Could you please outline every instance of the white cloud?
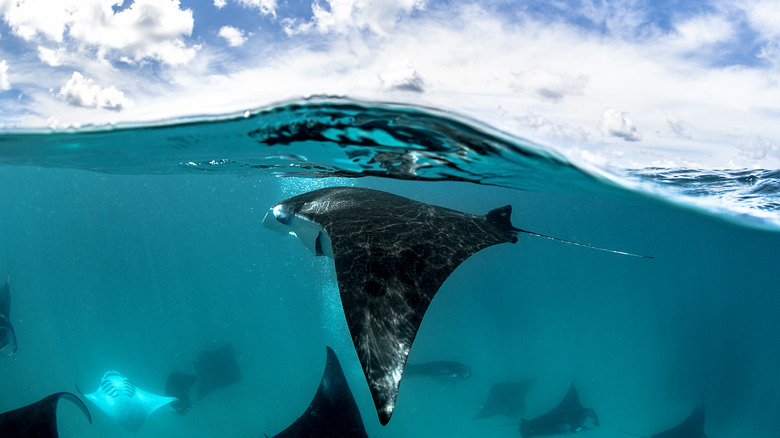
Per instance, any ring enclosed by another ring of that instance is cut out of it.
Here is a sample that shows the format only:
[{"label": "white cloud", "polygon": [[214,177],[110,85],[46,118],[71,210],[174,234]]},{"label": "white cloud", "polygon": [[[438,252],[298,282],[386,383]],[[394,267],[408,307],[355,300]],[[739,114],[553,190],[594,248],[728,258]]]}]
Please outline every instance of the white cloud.
[{"label": "white cloud", "polygon": [[231,47],[241,46],[248,38],[244,36],[244,32],[241,30],[231,26],[224,26],[219,30],[218,35],[226,40]]},{"label": "white cloud", "polygon": [[[240,4],[246,7],[253,7],[259,9],[263,15],[270,15],[276,18],[277,0],[237,0]],[[216,3],[217,0],[215,0],[215,5]]]},{"label": "white cloud", "polygon": [[740,155],[746,157],[751,161],[760,160],[764,160],[771,156],[780,157],[780,148],[767,138],[758,135],[751,139],[740,143]]},{"label": "white cloud", "polygon": [[761,33],[762,37],[767,40],[772,40],[780,38],[780,8],[775,0],[743,0],[736,3],[741,6],[746,14],[751,27]]},{"label": "white cloud", "polygon": [[300,31],[307,31],[313,27],[321,33],[335,32],[340,33],[347,33],[353,29],[368,29],[379,35],[388,35],[400,18],[414,10],[424,10],[426,5],[426,0],[325,0],[326,6],[317,1],[312,3],[313,18],[311,22],[300,25],[294,30],[289,28],[288,33],[296,33]]},{"label": "white cloud", "polygon": [[734,26],[725,16],[717,15],[708,15],[706,16],[695,16],[683,22],[675,24],[675,34],[672,38],[671,44],[679,49],[688,51],[697,49],[703,46],[724,42],[734,38],[735,34]]},{"label": "white cloud", "polygon": [[113,85],[107,88],[103,88],[95,84],[93,80],[85,77],[80,72],[74,72],[71,78],[59,91],[58,96],[64,99],[70,104],[76,106],[102,108],[118,111],[133,105],[132,101],[125,97],[124,93],[118,90]]},{"label": "white cloud", "polygon": [[8,66],[5,60],[1,60],[0,63],[0,91],[9,90],[11,86],[8,77],[7,73],[8,69]]},{"label": "white cloud", "polygon": [[690,139],[693,137],[687,132],[686,123],[679,119],[679,117],[669,114],[671,115],[667,115],[667,124],[669,128],[673,133],[677,137],[685,139]]},{"label": "white cloud", "polygon": [[565,123],[555,123],[540,115],[528,112],[525,116],[516,117],[516,120],[524,130],[529,128],[535,131],[539,135],[552,139],[562,140],[568,143],[584,143],[590,141],[590,136],[584,128],[571,126]]},{"label": "white cloud", "polygon": [[379,77],[383,87],[390,91],[409,91],[419,93],[424,93],[426,84],[417,71],[413,67],[408,59],[391,63],[380,73]]},{"label": "white cloud", "polygon": [[632,121],[625,112],[621,112],[611,108],[604,110],[600,125],[600,129],[603,135],[608,136],[618,137],[628,141],[639,141],[642,137],[641,133],[637,131]]},{"label": "white cloud", "polygon": [[181,10],[179,0],[136,0],[125,9],[115,12],[111,7],[122,2],[111,0],[20,0],[15,2],[10,0],[0,0],[0,12],[14,34],[28,41],[42,39],[59,43],[70,41],[80,48],[95,49],[100,60],[112,55],[126,62],[136,62],[146,59],[153,59],[173,65],[185,63],[194,57],[197,48],[185,45],[183,37],[191,34],[194,23],[191,9]]},{"label": "white cloud", "polygon": [[214,6],[218,9],[220,9],[226,6],[227,2],[226,0],[213,0],[213,2]]},{"label": "white cloud", "polygon": [[566,73],[553,72],[543,69],[535,69],[522,71],[514,74],[514,81],[509,85],[514,89],[520,92],[529,92],[541,99],[557,103],[562,101],[566,95],[581,95],[588,81],[587,77],[583,75],[574,75]]},{"label": "white cloud", "polygon": [[39,45],[38,50],[38,56],[40,60],[50,66],[55,67],[62,65],[66,56],[65,50],[61,47],[56,49],[50,49]]}]

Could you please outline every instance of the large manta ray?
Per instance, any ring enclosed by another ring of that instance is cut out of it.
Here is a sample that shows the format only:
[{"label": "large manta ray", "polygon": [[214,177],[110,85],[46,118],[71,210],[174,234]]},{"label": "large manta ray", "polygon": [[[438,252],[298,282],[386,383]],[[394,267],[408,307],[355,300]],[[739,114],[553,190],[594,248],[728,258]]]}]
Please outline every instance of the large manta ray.
[{"label": "large manta ray", "polygon": [[351,392],[335,352],[330,347],[326,347],[327,351],[326,366],[318,389],[312,401],[304,413],[291,425],[272,438],[291,438],[308,437],[331,438],[368,438],[367,434],[357,405]]},{"label": "large manta ray", "polygon": [[8,276],[4,284],[0,290],[0,351],[4,350],[7,346],[11,345],[8,356],[13,355],[17,350],[17,344],[15,332],[10,319],[10,276]]},{"label": "large manta ray", "polygon": [[57,404],[60,399],[66,399],[71,401],[84,412],[90,424],[92,423],[92,418],[87,408],[81,400],[72,393],[60,392],[48,396],[39,401],[17,409],[0,414],[0,437],[9,438],[58,438],[57,419]]},{"label": "large manta ray", "polygon": [[522,420],[519,426],[521,437],[526,438],[545,435],[553,435],[570,434],[592,429],[599,426],[599,421],[596,412],[592,409],[583,407],[581,403],[576,389],[573,381],[565,397],[554,409],[531,420]]},{"label": "large manta ray", "polygon": [[423,203],[377,190],[346,187],[331,187],[317,190],[288,199],[274,206],[263,221],[264,226],[285,234],[292,233],[316,255],[324,255],[333,257],[343,307],[349,329],[382,425],[387,424],[393,413],[399,385],[410,348],[429,304],[447,277],[465,260],[480,250],[496,244],[517,241],[517,234],[510,222],[511,206],[505,206],[491,211],[485,216],[474,215]]}]

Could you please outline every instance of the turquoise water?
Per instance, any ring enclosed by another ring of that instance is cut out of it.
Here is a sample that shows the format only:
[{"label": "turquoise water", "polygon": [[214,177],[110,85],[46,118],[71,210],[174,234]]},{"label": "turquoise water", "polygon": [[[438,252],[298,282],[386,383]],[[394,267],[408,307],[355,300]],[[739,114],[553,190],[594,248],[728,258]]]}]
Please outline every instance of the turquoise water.
[{"label": "turquoise water", "polygon": [[[16,356],[0,358],[0,413],[34,401],[56,391],[95,390],[104,372],[116,369],[142,389],[161,394],[169,371],[189,371],[197,352],[233,343],[242,372],[242,382],[209,394],[184,417],[167,407],[153,413],[137,437],[254,437],[280,432],[304,411],[315,392],[325,363],[325,344],[335,348],[371,437],[520,436],[507,418],[472,420],[494,381],[537,377],[528,394],[525,418],[535,417],[557,404],[574,378],[583,403],[597,411],[602,425],[582,437],[626,437],[622,430],[649,436],[684,420],[701,396],[706,403],[708,437],[774,437],[780,425],[780,332],[777,269],[780,252],[777,173],[759,169],[737,173],[676,170],[587,171],[572,165],[552,150],[435,110],[324,99],[288,104],[236,116],[144,126],[51,133],[0,133],[0,267],[10,266],[13,320],[20,348]],[[479,214],[505,204],[513,204],[513,225],[547,235],[656,257],[650,260],[594,251],[524,235],[517,244],[494,245],[470,258],[445,282],[425,316],[409,361],[455,360],[470,365],[474,376],[453,386],[422,378],[402,381],[395,414],[387,427],[380,426],[342,314],[331,259],[315,258],[297,242],[260,226],[268,207],[291,196],[331,184],[376,188],[425,202]],[[59,411],[61,437],[131,436],[88,402],[94,425],[66,401]]]}]

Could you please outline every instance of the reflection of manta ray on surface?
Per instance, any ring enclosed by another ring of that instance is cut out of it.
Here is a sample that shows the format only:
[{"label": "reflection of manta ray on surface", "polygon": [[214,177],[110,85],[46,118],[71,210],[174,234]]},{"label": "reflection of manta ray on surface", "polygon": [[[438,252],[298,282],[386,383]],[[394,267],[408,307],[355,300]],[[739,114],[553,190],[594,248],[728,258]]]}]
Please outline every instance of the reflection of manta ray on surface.
[{"label": "reflection of manta ray on surface", "polygon": [[0,352],[10,345],[10,351],[9,356],[17,352],[17,347],[16,334],[10,319],[10,276],[7,276],[6,280],[0,291]]},{"label": "reflection of manta ray on surface", "polygon": [[500,207],[480,216],[423,203],[377,190],[347,187],[330,187],[302,194],[278,203],[267,213],[263,225],[282,234],[294,234],[314,255],[332,256],[346,320],[381,423],[386,425],[392,415],[407,357],[424,315],[433,297],[447,278],[460,264],[480,250],[496,244],[518,241],[517,233],[521,232],[581,246],[627,255],[631,254],[563,240],[515,228],[510,223],[511,206]]},{"label": "reflection of manta ray on surface", "polygon": [[87,408],[81,400],[73,394],[66,392],[60,392],[48,396],[39,401],[17,409],[0,414],[0,437],[7,438],[58,438],[57,421],[57,404],[60,399],[66,399],[71,401],[84,412],[89,422],[92,423],[92,418]]},{"label": "reflection of manta ray on surface", "polygon": [[531,420],[522,420],[520,424],[520,431],[521,437],[525,438],[543,435],[552,435],[569,434],[592,429],[599,426],[599,421],[595,411],[592,409],[583,407],[581,403],[573,381],[565,397],[556,408]]},{"label": "reflection of manta ray on surface", "polygon": [[124,377],[116,371],[105,372],[97,391],[84,395],[106,414],[128,430],[134,433],[138,432],[148,417],[156,410],[166,404],[173,402],[176,398],[156,395],[137,388]]},{"label": "reflection of manta ray on surface", "polygon": [[327,360],[322,379],[316,394],[306,411],[290,426],[278,434],[273,438],[291,438],[308,437],[331,438],[367,438],[367,436],[358,407],[350,390],[337,357],[331,348],[327,346]]},{"label": "reflection of manta ray on surface", "polygon": [[536,378],[526,380],[496,383],[491,388],[486,401],[474,419],[480,419],[498,415],[503,415],[510,418],[517,418],[525,412],[526,408],[526,395],[531,385]]}]

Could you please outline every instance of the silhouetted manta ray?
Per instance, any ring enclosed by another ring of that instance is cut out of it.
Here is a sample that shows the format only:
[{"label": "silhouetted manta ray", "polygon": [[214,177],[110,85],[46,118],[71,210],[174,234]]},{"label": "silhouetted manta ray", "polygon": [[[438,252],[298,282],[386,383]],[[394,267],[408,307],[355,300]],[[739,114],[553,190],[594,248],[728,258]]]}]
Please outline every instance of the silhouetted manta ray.
[{"label": "silhouetted manta ray", "polygon": [[595,411],[592,409],[583,407],[579,399],[574,383],[572,383],[565,397],[556,408],[531,420],[522,420],[519,426],[521,437],[526,438],[543,435],[552,435],[569,434],[591,429],[599,426],[599,421]]},{"label": "silhouetted manta ray", "polygon": [[0,437],[7,438],[58,438],[57,421],[57,404],[60,399],[70,400],[84,412],[91,425],[92,419],[90,412],[81,400],[72,393],[60,392],[48,396],[39,401],[17,409],[0,414]]},{"label": "silhouetted manta ray", "polygon": [[[448,276],[465,260],[482,249],[505,242],[515,243],[519,232],[602,250],[606,249],[568,241],[515,228],[510,221],[511,205],[500,207],[480,216],[423,203],[378,190],[348,187],[329,187],[302,194],[283,201],[272,207],[263,221],[264,226],[283,234],[293,234],[316,256],[325,255],[333,258],[342,304],[353,341],[373,398],[381,424],[385,425],[391,418],[408,354],[425,312],[434,296]],[[621,254],[635,255],[613,250],[605,250]]]},{"label": "silhouetted manta ray", "polygon": [[694,409],[688,418],[678,425],[670,429],[651,436],[651,438],[707,438],[703,430],[705,419],[704,404],[702,400]]},{"label": "silhouetted manta ray", "polygon": [[136,387],[118,372],[110,371],[105,373],[97,390],[94,393],[83,395],[100,408],[103,412],[129,431],[134,433],[138,432],[149,416],[157,409],[177,399],[173,397],[165,397],[150,393]]},{"label": "silhouetted manta ray", "polygon": [[470,367],[461,363],[453,361],[435,361],[431,362],[412,364],[407,364],[404,370],[405,377],[418,376],[425,376],[450,382],[454,384],[459,379],[469,379],[472,375],[472,371]]},{"label": "silhouetted manta ray", "polygon": [[190,409],[192,404],[189,395],[190,389],[198,380],[197,376],[176,372],[171,372],[166,381],[165,390],[164,395],[172,397],[176,397],[176,401],[171,402],[170,406],[182,415],[185,415]]},{"label": "silhouetted manta ray", "polygon": [[17,344],[15,332],[10,319],[10,275],[8,275],[2,288],[0,288],[0,351],[4,350],[9,345],[11,345],[11,350],[8,356],[13,355],[17,350]]},{"label": "silhouetted manta ray", "polygon": [[[681,423],[674,427],[651,436],[650,438],[707,438],[703,430],[705,419],[704,404],[702,399],[694,409],[690,415]],[[645,438],[640,435],[623,431],[625,433],[642,438]]]},{"label": "silhouetted manta ray", "polygon": [[236,360],[233,345],[227,344],[222,347],[215,350],[207,350],[201,351],[194,362],[194,366],[198,380],[198,394],[196,399],[200,400],[215,389],[225,387],[238,382],[241,380],[241,373]]},{"label": "silhouetted manta ray", "polygon": [[358,408],[349,387],[337,357],[331,347],[327,347],[327,357],[326,366],[318,390],[306,411],[290,426],[278,434],[273,438],[292,438],[307,437],[330,438],[368,438]]},{"label": "silhouetted manta ray", "polygon": [[192,375],[173,371],[167,378],[165,388],[165,395],[175,397],[179,400],[170,403],[182,416],[189,410],[192,404],[189,395],[191,388],[197,381],[198,385],[198,394],[196,400],[198,401],[214,390],[239,382],[242,378],[235,356],[232,344],[227,344],[222,347],[212,351],[208,350],[201,351],[193,363],[197,375]]},{"label": "silhouetted manta ray", "polygon": [[474,419],[480,419],[498,415],[503,415],[510,418],[517,418],[525,412],[526,408],[526,395],[531,385],[536,378],[526,380],[496,383],[491,388],[486,401]]}]

